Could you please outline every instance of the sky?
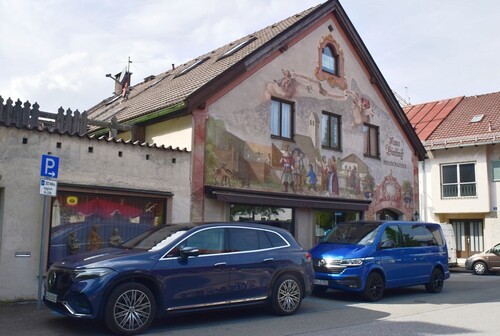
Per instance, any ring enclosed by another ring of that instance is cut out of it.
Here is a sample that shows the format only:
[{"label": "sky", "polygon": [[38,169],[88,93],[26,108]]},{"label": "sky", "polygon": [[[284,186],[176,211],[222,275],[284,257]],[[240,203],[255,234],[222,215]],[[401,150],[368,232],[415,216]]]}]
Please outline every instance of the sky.
[{"label": "sky", "polygon": [[[0,0],[0,96],[5,100],[37,102],[41,111],[56,112],[60,108],[83,112],[113,94],[114,82],[106,74],[118,74],[131,59],[132,85],[139,83],[147,76],[161,73],[228,43],[323,2],[323,0],[67,0]],[[390,87],[407,102],[416,104],[461,96],[470,96],[500,91],[500,18],[500,0],[339,0]]]}]

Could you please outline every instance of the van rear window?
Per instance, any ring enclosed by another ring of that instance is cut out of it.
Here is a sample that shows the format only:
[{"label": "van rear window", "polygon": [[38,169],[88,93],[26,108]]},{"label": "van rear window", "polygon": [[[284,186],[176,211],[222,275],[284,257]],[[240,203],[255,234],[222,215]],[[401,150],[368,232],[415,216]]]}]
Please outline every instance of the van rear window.
[{"label": "van rear window", "polygon": [[439,228],[430,225],[428,226],[420,224],[414,225],[400,225],[403,236],[404,245],[408,247],[425,246],[435,246],[442,245],[442,238],[440,234]]}]

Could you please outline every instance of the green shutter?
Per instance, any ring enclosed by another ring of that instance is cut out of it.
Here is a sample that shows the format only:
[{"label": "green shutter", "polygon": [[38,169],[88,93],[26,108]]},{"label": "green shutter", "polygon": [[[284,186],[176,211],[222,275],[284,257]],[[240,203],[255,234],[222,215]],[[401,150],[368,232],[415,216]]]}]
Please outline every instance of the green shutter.
[{"label": "green shutter", "polygon": [[500,181],[500,160],[498,161],[492,161],[493,179],[493,181]]}]

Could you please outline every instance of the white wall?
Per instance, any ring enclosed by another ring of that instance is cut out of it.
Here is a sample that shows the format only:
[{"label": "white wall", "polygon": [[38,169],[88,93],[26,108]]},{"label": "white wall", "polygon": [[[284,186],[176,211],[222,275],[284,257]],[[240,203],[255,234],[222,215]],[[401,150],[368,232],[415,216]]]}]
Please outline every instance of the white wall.
[{"label": "white wall", "polygon": [[[41,156],[49,153],[60,158],[58,183],[66,183],[75,185],[98,186],[149,191],[170,192],[174,194],[172,202],[172,222],[187,222],[190,218],[190,153],[93,139],[83,137],[64,135],[6,127],[0,127],[0,215],[0,300],[36,299],[38,290],[38,272],[42,229],[43,197],[39,192],[39,184]],[[15,257],[16,252],[29,252],[31,257]],[[23,138],[27,143],[23,145]]]}]

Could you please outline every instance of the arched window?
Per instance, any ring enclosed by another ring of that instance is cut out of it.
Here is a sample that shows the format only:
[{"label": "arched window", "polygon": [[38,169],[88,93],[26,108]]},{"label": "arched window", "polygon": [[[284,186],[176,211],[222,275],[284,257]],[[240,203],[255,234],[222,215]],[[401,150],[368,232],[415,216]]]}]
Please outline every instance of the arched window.
[{"label": "arched window", "polygon": [[337,75],[337,56],[336,56],[332,47],[327,45],[323,48],[322,57],[322,70],[332,74]]}]

